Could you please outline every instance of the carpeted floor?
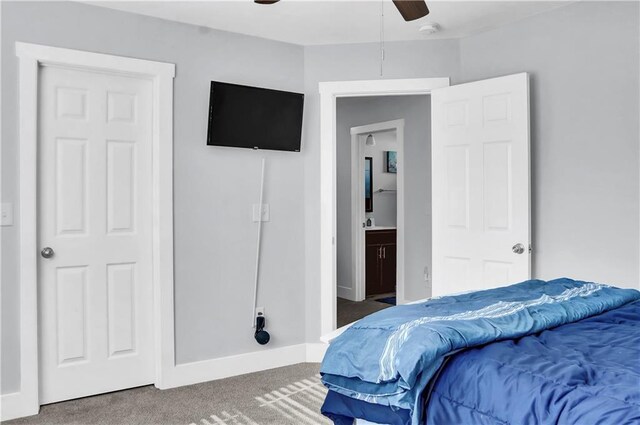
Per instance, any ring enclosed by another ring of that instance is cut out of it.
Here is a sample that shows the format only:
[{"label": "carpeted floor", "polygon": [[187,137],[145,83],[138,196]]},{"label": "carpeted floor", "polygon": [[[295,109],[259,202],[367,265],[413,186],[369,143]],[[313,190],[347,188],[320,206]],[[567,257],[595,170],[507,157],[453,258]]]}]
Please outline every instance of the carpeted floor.
[{"label": "carpeted floor", "polygon": [[361,302],[356,302],[340,298],[337,298],[337,325],[339,328],[362,318],[377,311],[387,308],[392,307],[392,305],[376,301],[375,299],[384,297],[396,294],[382,294],[372,298],[368,298]]},{"label": "carpeted floor", "polygon": [[[320,409],[326,390],[319,380],[319,363],[302,363],[301,364],[168,390],[159,390],[152,386],[143,387],[42,406],[38,415],[2,423],[8,425],[212,425],[312,425],[331,424],[329,420],[320,414]],[[387,308],[391,305],[375,301],[372,297],[362,302],[354,302],[338,298],[337,322],[339,327],[348,324],[374,312]]]},{"label": "carpeted floor", "polygon": [[6,425],[135,425],[284,425],[311,425],[330,424],[329,420],[320,414],[320,409],[326,390],[319,380],[319,363],[303,363],[296,365],[168,390],[159,390],[152,386],[143,387],[43,406],[39,415],[7,422]]}]

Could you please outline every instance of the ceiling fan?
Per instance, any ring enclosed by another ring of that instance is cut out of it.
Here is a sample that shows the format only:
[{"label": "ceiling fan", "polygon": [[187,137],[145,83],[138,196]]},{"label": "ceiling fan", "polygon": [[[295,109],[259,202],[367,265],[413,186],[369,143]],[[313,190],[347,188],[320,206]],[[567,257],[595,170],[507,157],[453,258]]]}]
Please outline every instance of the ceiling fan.
[{"label": "ceiling fan", "polygon": [[[429,14],[429,10],[426,4],[425,0],[392,0],[394,4],[406,22],[407,21],[412,21],[423,17]],[[262,4],[273,4],[278,2],[280,0],[254,0],[255,3]]]}]

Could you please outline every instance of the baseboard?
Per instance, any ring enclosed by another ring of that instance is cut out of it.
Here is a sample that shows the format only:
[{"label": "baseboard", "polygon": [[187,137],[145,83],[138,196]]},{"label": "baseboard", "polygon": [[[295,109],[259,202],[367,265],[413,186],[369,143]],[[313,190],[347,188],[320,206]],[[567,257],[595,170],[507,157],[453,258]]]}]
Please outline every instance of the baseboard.
[{"label": "baseboard", "polygon": [[226,357],[177,365],[172,372],[170,378],[163,384],[163,389],[176,387],[221,379],[234,376],[305,362],[320,362],[324,353],[323,343],[315,344],[300,344],[247,353]]},{"label": "baseboard", "polygon": [[316,363],[322,361],[329,345],[325,343],[306,343],[306,362],[312,362]]},{"label": "baseboard", "polygon": [[38,414],[40,408],[29,397],[25,397],[22,393],[17,392],[0,395],[0,421],[4,421]]},{"label": "baseboard", "polygon": [[351,287],[341,286],[342,285],[337,285],[337,297],[353,301],[356,301],[355,297],[355,293]]}]

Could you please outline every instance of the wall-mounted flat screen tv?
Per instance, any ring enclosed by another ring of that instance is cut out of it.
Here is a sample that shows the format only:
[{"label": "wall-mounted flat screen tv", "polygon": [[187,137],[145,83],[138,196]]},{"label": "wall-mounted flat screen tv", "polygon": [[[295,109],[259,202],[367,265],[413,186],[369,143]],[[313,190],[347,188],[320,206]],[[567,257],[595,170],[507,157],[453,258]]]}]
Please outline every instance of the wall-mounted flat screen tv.
[{"label": "wall-mounted flat screen tv", "polygon": [[259,149],[290,151],[299,152],[301,143],[304,94],[211,81],[207,145]]}]

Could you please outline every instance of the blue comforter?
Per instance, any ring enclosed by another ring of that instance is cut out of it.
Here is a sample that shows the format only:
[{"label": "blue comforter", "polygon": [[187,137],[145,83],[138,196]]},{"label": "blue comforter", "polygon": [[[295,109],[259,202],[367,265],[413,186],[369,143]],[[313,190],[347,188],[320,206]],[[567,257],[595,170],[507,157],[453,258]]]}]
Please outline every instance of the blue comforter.
[{"label": "blue comforter", "polygon": [[[599,284],[560,279],[551,282],[529,281],[508,287],[437,299],[420,304],[400,306],[371,315],[350,328],[331,344],[321,367],[323,381],[330,391],[323,410],[339,424],[345,410],[352,417],[360,417],[379,422],[382,414],[392,424],[419,423],[423,413],[422,396],[445,360],[458,351],[502,340],[511,340],[584,319],[624,305],[640,298],[640,292],[615,288]],[[433,402],[447,400],[455,404],[454,399],[435,391]]]},{"label": "blue comforter", "polygon": [[431,425],[468,424],[480,425],[489,424],[640,424],[640,300],[606,313],[516,340],[508,340],[469,350],[452,357],[438,378],[430,395],[426,423]]}]

